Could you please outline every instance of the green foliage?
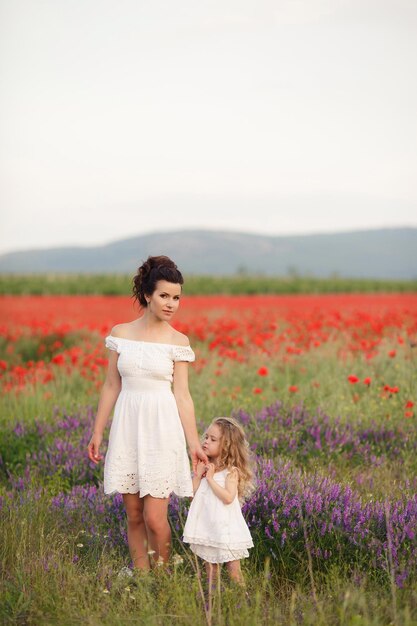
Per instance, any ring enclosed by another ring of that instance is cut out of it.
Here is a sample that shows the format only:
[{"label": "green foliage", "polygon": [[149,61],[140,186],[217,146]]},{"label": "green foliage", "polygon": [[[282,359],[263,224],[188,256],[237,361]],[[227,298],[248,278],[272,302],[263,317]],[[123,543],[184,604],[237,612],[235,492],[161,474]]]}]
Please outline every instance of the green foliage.
[{"label": "green foliage", "polygon": [[44,442],[39,436],[36,428],[29,427],[23,436],[17,437],[14,430],[3,428],[0,443],[0,457],[3,461],[0,465],[0,478],[5,478],[9,472],[22,472],[24,468],[25,464],[26,455],[44,449]]},{"label": "green foliage", "polygon": [[[0,557],[2,565],[0,572],[0,620],[2,624],[90,624],[95,626],[137,623],[145,626],[186,625],[238,626],[283,624],[305,626],[326,626],[333,624],[344,626],[388,626],[392,624],[411,626],[417,622],[417,588],[414,582],[409,588],[398,591],[394,600],[389,588],[345,567],[334,566],[326,575],[318,575],[311,579],[308,570],[299,568],[298,581],[276,574],[270,569],[268,559],[242,563],[247,584],[246,590],[238,588],[230,582],[224,571],[221,576],[221,586],[209,603],[205,574],[194,560],[180,551],[183,563],[172,563],[169,570],[159,569],[150,574],[137,574],[129,578],[118,575],[125,562],[123,553],[106,545],[101,536],[89,537],[89,531],[79,527],[60,530],[56,513],[50,509],[48,496],[42,494],[35,500],[26,502],[18,509],[11,507],[3,512]],[[176,542],[176,550],[182,550]]]},{"label": "green foliage", "polygon": [[[310,276],[272,276],[260,275],[204,276],[186,275],[185,280],[185,293],[191,295],[229,294],[233,295],[244,294],[249,295],[260,294],[342,293],[417,292],[417,281],[364,279],[349,279],[337,277],[317,278]],[[60,294],[77,295],[127,295],[131,292],[132,276],[116,274],[45,274],[8,275],[3,273],[0,277],[0,295],[56,295]]]},{"label": "green foliage", "polygon": [[[0,334],[0,359],[4,359],[12,366],[26,363],[28,361],[37,361],[41,358],[42,360],[47,362],[51,360],[53,356],[72,347],[80,345],[84,338],[88,338],[88,331],[79,330],[64,333],[50,332],[46,334],[41,332],[37,333],[25,332],[11,344],[8,340],[6,336]],[[13,349],[12,353],[10,350],[11,345]]]}]

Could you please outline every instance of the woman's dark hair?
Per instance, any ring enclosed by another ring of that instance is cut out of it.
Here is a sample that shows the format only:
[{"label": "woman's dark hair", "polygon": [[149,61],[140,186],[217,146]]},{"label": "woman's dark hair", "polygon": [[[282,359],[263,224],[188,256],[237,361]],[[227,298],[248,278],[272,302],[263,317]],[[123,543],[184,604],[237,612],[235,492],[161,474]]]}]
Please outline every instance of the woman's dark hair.
[{"label": "woman's dark hair", "polygon": [[153,294],[156,288],[156,283],[160,280],[164,280],[174,284],[178,284],[183,285],[184,281],[181,273],[178,269],[176,264],[167,256],[149,256],[147,260],[139,267],[137,273],[133,279],[133,296],[139,303],[143,307],[147,307],[147,303],[145,295],[149,296]]}]

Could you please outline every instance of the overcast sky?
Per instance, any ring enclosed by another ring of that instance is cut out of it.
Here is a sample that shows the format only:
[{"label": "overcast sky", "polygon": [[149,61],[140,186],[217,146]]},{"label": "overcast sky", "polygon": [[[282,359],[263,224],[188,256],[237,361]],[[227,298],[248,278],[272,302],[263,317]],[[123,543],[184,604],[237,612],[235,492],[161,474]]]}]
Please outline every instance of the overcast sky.
[{"label": "overcast sky", "polygon": [[153,231],[200,227],[280,234],[322,232],[417,224],[417,3],[413,0],[79,0],[0,0],[0,185],[1,219],[0,253],[24,248],[96,244]]}]

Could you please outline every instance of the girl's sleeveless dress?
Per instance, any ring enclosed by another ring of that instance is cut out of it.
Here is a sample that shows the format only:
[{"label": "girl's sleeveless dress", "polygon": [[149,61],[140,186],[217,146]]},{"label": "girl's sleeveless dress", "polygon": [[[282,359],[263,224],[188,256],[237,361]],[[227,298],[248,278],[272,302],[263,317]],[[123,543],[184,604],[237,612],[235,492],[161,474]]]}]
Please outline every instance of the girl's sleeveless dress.
[{"label": "girl's sleeveless dress", "polygon": [[[206,561],[213,563],[220,563],[249,557],[248,548],[254,547],[249,529],[243,517],[237,494],[232,504],[225,504],[215,495],[206,479],[203,477],[191,503],[183,534],[183,541],[189,544],[192,551]],[[214,479],[220,486],[224,487],[228,469],[214,473]]]},{"label": "girl's sleeveless dress", "polygon": [[117,365],[122,381],[122,387],[115,406],[104,467],[104,490],[105,494],[120,493],[139,493],[140,498],[148,494],[157,498],[167,498],[173,491],[179,496],[191,496],[193,492],[189,460],[187,454],[185,437],[172,388],[174,361],[194,361],[195,357],[192,347],[124,339],[109,335],[105,341],[107,347],[119,353]]}]

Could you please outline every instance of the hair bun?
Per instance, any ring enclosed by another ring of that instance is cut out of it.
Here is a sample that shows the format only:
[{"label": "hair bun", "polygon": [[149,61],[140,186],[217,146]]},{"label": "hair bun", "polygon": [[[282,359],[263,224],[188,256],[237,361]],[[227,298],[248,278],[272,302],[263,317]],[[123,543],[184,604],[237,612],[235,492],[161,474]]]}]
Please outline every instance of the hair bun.
[{"label": "hair bun", "polygon": [[138,269],[137,273],[133,280],[133,297],[139,302],[142,307],[146,307],[147,305],[145,294],[150,295],[155,291],[157,280],[166,280],[169,282],[182,285],[184,281],[181,273],[178,269],[176,264],[167,256],[162,255],[158,256],[149,256]]},{"label": "hair bun", "polygon": [[138,269],[138,273],[142,278],[142,280],[147,278],[150,274],[151,271],[153,267],[150,258],[148,258]]}]

